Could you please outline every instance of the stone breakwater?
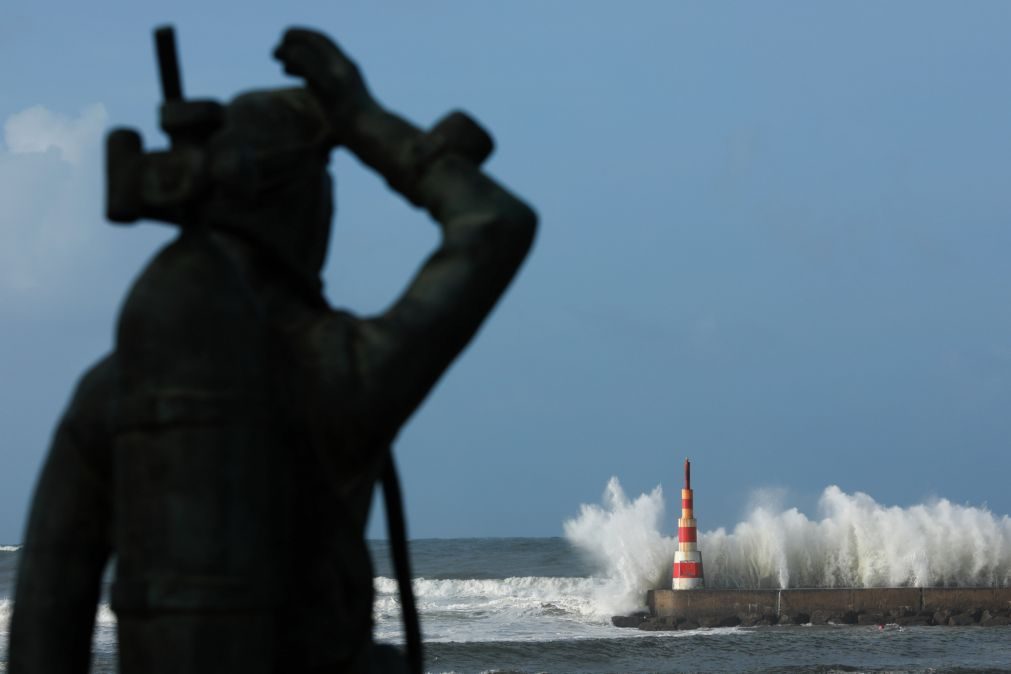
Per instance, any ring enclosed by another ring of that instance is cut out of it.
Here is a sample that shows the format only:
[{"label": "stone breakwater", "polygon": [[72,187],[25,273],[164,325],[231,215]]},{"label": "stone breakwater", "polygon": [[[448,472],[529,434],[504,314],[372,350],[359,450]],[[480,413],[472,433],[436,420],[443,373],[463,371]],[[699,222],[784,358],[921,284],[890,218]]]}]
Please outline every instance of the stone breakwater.
[{"label": "stone breakwater", "polygon": [[1011,625],[1011,588],[992,588],[857,588],[758,590],[650,590],[647,594],[648,613],[639,613],[628,616],[614,616],[611,621],[615,626],[654,630],[682,630],[706,627],[810,624],[844,624],[959,625],[1002,626]]}]

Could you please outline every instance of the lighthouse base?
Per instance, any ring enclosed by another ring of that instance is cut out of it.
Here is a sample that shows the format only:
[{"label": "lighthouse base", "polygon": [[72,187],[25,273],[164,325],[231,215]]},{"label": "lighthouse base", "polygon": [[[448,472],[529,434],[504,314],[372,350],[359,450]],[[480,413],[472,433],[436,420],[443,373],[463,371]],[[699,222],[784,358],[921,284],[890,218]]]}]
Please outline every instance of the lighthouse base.
[{"label": "lighthouse base", "polygon": [[689,590],[704,589],[704,579],[700,577],[674,577],[672,583],[672,589],[676,591],[679,590]]},{"label": "lighthouse base", "polygon": [[672,576],[672,590],[691,590],[704,588],[704,578],[701,552],[697,550],[684,551],[680,550],[675,553]]}]

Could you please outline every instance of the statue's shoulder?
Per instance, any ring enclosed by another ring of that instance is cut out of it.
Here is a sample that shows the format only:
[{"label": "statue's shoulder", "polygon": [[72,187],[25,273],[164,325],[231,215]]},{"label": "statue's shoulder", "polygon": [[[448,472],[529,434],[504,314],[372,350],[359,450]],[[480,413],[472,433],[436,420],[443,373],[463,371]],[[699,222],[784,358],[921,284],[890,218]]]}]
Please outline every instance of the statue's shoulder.
[{"label": "statue's shoulder", "polygon": [[134,282],[123,305],[117,325],[116,352],[120,367],[132,372],[140,367],[149,372],[159,371],[171,361],[190,363],[195,371],[202,367],[213,369],[227,366],[227,361],[239,359],[251,362],[261,358],[266,331],[265,312],[248,280],[230,257],[211,236],[198,232],[183,234],[157,253]]},{"label": "statue's shoulder", "polygon": [[252,294],[235,265],[212,237],[201,232],[186,232],[159,251],[139,275],[130,290],[123,308],[124,313],[138,310],[145,311],[157,307],[161,309],[204,306],[209,308],[224,304],[236,304],[252,300]]},{"label": "statue's shoulder", "polygon": [[227,322],[257,311],[255,293],[233,261],[211,236],[198,232],[185,233],[159,251],[140,274],[132,286],[124,303],[120,318],[120,329],[137,318],[147,323],[155,322],[161,329],[180,321],[194,321],[221,326]]},{"label": "statue's shoulder", "polygon": [[78,382],[75,395],[87,398],[100,398],[107,397],[108,392],[115,382],[115,354],[108,354],[95,363],[82,374]]},{"label": "statue's shoulder", "polygon": [[66,410],[60,422],[62,427],[70,431],[77,440],[80,446],[106,451],[111,430],[113,412],[116,396],[116,359],[114,354],[109,354],[90,367],[79,379]]}]

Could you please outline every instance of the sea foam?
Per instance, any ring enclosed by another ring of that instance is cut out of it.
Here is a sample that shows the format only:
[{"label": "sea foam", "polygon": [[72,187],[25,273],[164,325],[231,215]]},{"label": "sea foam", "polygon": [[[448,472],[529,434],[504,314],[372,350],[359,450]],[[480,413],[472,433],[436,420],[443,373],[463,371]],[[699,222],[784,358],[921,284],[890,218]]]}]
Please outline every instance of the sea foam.
[{"label": "sea foam", "polygon": [[[95,623],[97,627],[115,627],[116,623],[116,619],[115,615],[108,604],[103,602],[96,607]],[[12,616],[14,608],[14,602],[9,598],[0,599],[0,635],[6,634],[9,630],[10,620]]]},{"label": "sea foam", "polygon": [[5,634],[9,629],[9,624],[13,606],[11,600],[7,599],[0,599],[0,634]]},{"label": "sea foam", "polygon": [[[1011,586],[1011,519],[983,508],[956,504],[944,499],[909,507],[883,506],[861,491],[849,495],[835,486],[828,486],[819,498],[820,519],[812,519],[794,508],[753,507],[747,518],[728,531],[722,528],[700,534],[699,546],[703,556],[707,588],[871,587],[902,586]],[[646,589],[667,586],[677,540],[660,532],[666,513],[661,487],[631,500],[626,496],[617,478],[610,478],[601,505],[583,505],[578,516],[564,523],[565,535],[572,544],[596,560],[607,583],[595,590],[601,607],[619,614],[642,606]]]},{"label": "sea foam", "polygon": [[[512,642],[542,641],[560,638],[571,640],[614,637],[608,606],[596,600],[609,583],[606,578],[525,576],[499,579],[438,579],[416,578],[412,581],[425,642],[507,641]],[[374,606],[375,636],[379,641],[399,642],[403,640],[399,597],[396,580],[378,576],[374,581],[376,596]],[[623,630],[621,636],[649,635],[645,632]]]}]

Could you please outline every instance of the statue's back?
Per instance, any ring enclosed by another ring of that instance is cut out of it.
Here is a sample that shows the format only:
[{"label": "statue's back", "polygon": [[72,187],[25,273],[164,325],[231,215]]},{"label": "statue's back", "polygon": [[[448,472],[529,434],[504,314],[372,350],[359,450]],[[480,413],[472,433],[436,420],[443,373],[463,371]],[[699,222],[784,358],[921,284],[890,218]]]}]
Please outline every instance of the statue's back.
[{"label": "statue's back", "polygon": [[280,407],[271,399],[269,337],[264,311],[227,256],[207,234],[186,233],[160,253],[139,278],[125,304],[118,327],[116,355],[118,373],[114,422],[114,553],[118,562],[111,600],[119,621],[122,672],[271,672],[277,655],[277,615],[287,547],[285,525],[290,469],[280,438]]}]

